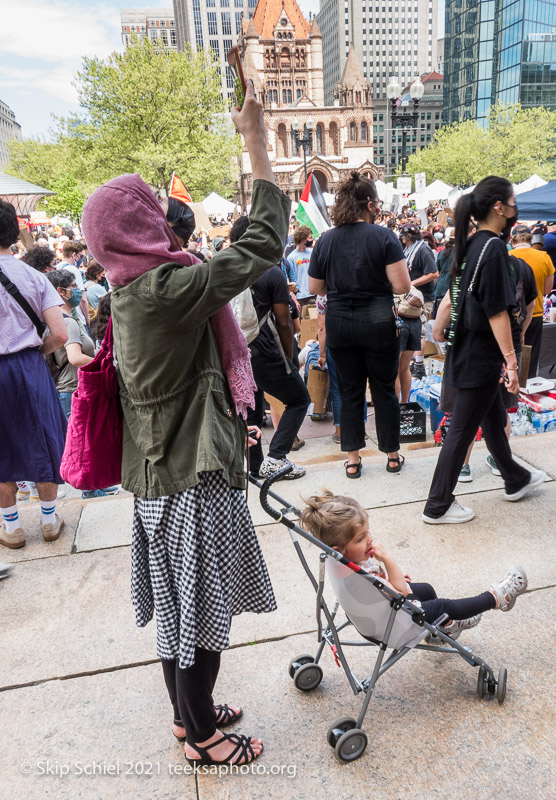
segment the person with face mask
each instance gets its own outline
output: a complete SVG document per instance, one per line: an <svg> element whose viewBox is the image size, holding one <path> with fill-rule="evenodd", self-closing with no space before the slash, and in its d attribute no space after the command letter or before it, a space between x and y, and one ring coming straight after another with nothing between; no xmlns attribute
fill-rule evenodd
<svg viewBox="0 0 556 800"><path fill-rule="evenodd" d="M52 358L59 371L55 383L66 418L69 419L71 408L71 399L73 392L77 389L78 377L78 368L92 361L94 354L94 343L88 335L76 312L82 300L83 292L77 285L73 274L67 270L56 270L47 274L47 278L55 288L63 301L62 310L67 331L68 337L66 344L54 351Z"/></svg>
<svg viewBox="0 0 556 800"><path fill-rule="evenodd" d="M442 332L450 320L446 351L443 391L455 389L455 400L449 429L439 457L422 519L430 524L467 522L475 517L473 510L458 503L452 495L468 450L480 425L489 451L505 483L505 499L511 502L518 501L546 479L546 474L540 470L530 471L514 461L505 432L506 414L502 392L502 384L514 395L519 391L517 347L512 338L511 316L516 308L515 271L512 267L505 243L518 214L512 183L500 177L490 176L477 183L474 191L459 198L455 212L455 242L451 285L438 309L435 335L442 337ZM471 217L477 222L477 232L469 238L468 234Z"/></svg>

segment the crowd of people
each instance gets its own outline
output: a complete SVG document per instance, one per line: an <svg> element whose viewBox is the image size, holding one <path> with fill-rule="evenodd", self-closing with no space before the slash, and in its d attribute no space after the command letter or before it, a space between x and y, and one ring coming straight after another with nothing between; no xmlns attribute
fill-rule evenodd
<svg viewBox="0 0 556 800"><path fill-rule="evenodd" d="M316 304L319 318L318 364L333 380L335 439L347 455L344 474L352 480L362 477L368 381L372 395L379 447L389 473L400 473L405 460L400 452L400 402L407 400L412 375L423 376L425 322L435 318L435 338L446 341L445 400L453 416L422 518L429 524L468 522L475 514L455 501L453 491L479 425L504 484L506 501L518 501L546 479L544 472L527 470L513 460L506 430L505 394L516 396L521 342L529 333L534 352L542 325L542 297L552 291L554 267L549 256L535 247L538 233L520 224L511 182L488 176L459 201L449 227L438 224L439 207L427 210L427 224L407 205L398 216L383 212L373 181L354 171L338 188L330 230L317 238L310 227L293 225L289 199L277 188L267 153L262 110L249 83L243 109L234 108L232 117L248 148L254 181L251 212L234 220L228 236L195 235L188 210L156 195L138 175L119 176L92 193L83 210L82 240L69 231L53 241L41 232L34 247L20 249L18 220L13 205L0 200L0 434L4 443L0 457L0 544L13 549L26 545L16 501L34 490L40 501L40 529L47 543L60 537L64 521L56 510L63 445L81 368L93 361L107 331L113 336L123 419L122 486L134 494L131 585L137 624L144 627L156 613L158 654L173 713L172 729L191 763L247 763L262 754L260 738L221 731L244 714L240 706L213 703L213 692L234 614L270 611L277 605L244 496L246 451L251 475L264 479L290 466L286 479L302 479L307 471L287 458L302 443L299 434L311 400L302 376L296 332L304 304ZM495 607L507 610L527 585L524 571L515 570L473 603L458 601L449 607L451 633L471 626L467 617ZM367 517L360 508L355 525L364 529L354 560L362 562L373 552L386 566L392 585L438 607L435 591L426 584L408 586L385 549L369 540ZM275 429L265 455L259 435L265 412L265 392L273 405ZM330 543L348 553L350 537L328 532ZM84 493L85 497L114 494L115 485ZM329 496L314 500L314 510L328 511ZM509 257L506 242L511 239L518 266Z"/></svg>

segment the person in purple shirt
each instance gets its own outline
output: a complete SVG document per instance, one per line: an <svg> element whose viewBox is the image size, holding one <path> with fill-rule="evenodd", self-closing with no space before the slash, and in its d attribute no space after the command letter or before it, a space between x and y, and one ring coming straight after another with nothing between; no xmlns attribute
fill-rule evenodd
<svg viewBox="0 0 556 800"><path fill-rule="evenodd" d="M56 513L57 485L63 483L59 470L65 441L66 421L55 386L43 357L66 343L67 335L61 308L61 298L45 276L11 255L11 246L19 239L19 227L15 208L9 203L0 199L0 271L16 287L35 313L48 327L48 334L42 339L34 324L4 284L0 284L0 429L0 544L12 549L25 546L25 535L20 523L16 501L17 482L31 480L36 483L41 503L41 531L45 541L53 541L60 536L63 520Z"/></svg>

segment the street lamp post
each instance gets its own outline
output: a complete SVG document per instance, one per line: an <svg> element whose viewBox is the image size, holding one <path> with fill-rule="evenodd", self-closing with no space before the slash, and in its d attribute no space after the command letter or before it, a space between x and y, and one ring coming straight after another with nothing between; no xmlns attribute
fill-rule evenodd
<svg viewBox="0 0 556 800"><path fill-rule="evenodd" d="M423 96L424 92L424 87L419 76L413 82L410 88L410 95L413 101L413 113L404 113L399 111L396 101L400 96L402 91L400 85L395 77L391 77L387 89L387 96L391 104L391 118L393 132L398 128L402 128L402 171L405 175L407 160L407 134L410 129L417 129L419 118L419 103Z"/></svg>
<svg viewBox="0 0 556 800"><path fill-rule="evenodd" d="M309 148L312 148L312 136L314 125L313 119L309 116L305 124L306 132L303 136L299 136L300 123L296 116L294 119L291 127L294 136L296 153L301 145L303 147L304 169L305 183L307 180L307 155Z"/></svg>

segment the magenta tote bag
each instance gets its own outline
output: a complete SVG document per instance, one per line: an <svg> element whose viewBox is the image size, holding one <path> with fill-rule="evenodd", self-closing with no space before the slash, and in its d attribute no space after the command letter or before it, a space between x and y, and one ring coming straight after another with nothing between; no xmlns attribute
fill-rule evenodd
<svg viewBox="0 0 556 800"><path fill-rule="evenodd" d="M123 415L119 395L118 380L113 358L113 346L112 323L110 319L100 350L93 360L78 370L78 387L72 397L71 412L60 470L62 478L74 487L83 490L93 490L121 483L123 424Z"/></svg>

